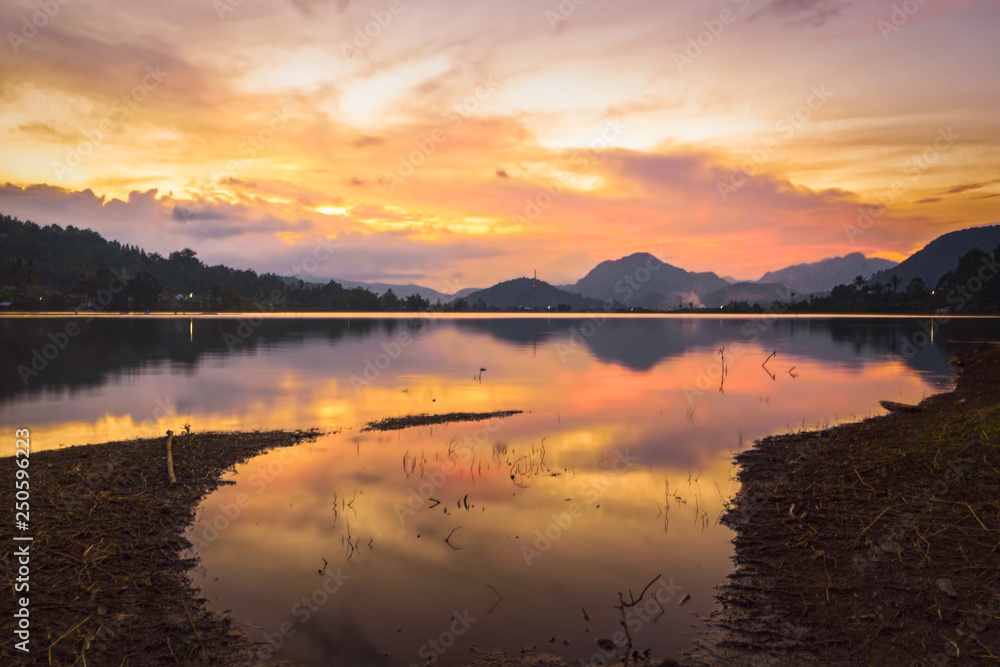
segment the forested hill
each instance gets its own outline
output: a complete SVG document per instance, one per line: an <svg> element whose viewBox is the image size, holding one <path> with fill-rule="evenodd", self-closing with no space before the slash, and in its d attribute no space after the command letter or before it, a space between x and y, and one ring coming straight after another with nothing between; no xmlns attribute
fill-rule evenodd
<svg viewBox="0 0 1000 667"><path fill-rule="evenodd" d="M54 225L44 227L0 214L0 302L11 302L10 310L71 310L91 306L99 310L115 312L126 310L255 310L261 308L280 310L345 310L349 311L424 310L430 305L418 296L402 300L389 293L380 297L365 289L346 289L334 282L319 286L293 282L276 275L203 264L190 248L171 253L166 257L115 241L108 241L94 231Z"/></svg>

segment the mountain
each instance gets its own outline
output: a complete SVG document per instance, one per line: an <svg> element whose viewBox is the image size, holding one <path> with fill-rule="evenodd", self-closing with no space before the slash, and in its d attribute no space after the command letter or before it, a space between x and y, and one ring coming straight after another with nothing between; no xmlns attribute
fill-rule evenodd
<svg viewBox="0 0 1000 667"><path fill-rule="evenodd" d="M666 263L647 253L636 253L617 260L603 261L569 289L574 292L593 299L605 300L615 300L627 306L664 309L675 309L683 302L700 303L700 298L729 284L714 273L693 273Z"/></svg>
<svg viewBox="0 0 1000 667"><path fill-rule="evenodd" d="M894 268L874 274L872 282L888 283L894 274L899 278L901 287L906 288L914 278L919 278L932 290L938 283L943 275L954 269L963 255L973 248L989 253L997 249L1000 244L1000 225L990 225L961 230L945 234L935 239Z"/></svg>
<svg viewBox="0 0 1000 667"><path fill-rule="evenodd" d="M801 295L828 292L838 285L849 284L859 275L869 278L876 273L896 266L895 262L878 258L867 258L861 253L852 253L843 257L829 258L817 262L800 264L767 273L759 279L757 283L778 283Z"/></svg>
<svg viewBox="0 0 1000 667"><path fill-rule="evenodd" d="M603 302L560 289L542 281L529 278L519 278L513 280L502 282L489 288L473 292L464 297L469 304L474 304L481 299L490 308L524 308L555 309L560 306L567 306L577 311L601 311Z"/></svg>
<svg viewBox="0 0 1000 667"><path fill-rule="evenodd" d="M744 282L726 286L707 295L702 300L703 305L710 309L727 305L731 302L739 303L745 301L750 308L755 304L759 304L762 308L766 308L775 300L786 301L789 297L789 290L785 285L774 283L756 283Z"/></svg>

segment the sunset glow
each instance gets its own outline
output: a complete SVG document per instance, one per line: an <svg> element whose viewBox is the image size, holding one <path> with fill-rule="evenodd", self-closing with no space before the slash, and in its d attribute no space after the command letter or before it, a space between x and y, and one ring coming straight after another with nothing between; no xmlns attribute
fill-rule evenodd
<svg viewBox="0 0 1000 667"><path fill-rule="evenodd" d="M856 252L899 261L946 231L996 222L1000 189L1000 45L994 37L1000 5L984 0L935 0L906 14L892 1L683 0L666 4L632 0L518 1L216 0L50 2L14 0L0 7L4 38L0 54L0 212L43 224L75 225L162 254L190 246L204 262L285 273L327 238L340 250L317 268L316 277L418 283L448 293L533 273L554 285L575 281L598 262L645 250L686 269L752 279L786 265ZM863 205L886 205L886 212L860 234L848 233Z"/></svg>

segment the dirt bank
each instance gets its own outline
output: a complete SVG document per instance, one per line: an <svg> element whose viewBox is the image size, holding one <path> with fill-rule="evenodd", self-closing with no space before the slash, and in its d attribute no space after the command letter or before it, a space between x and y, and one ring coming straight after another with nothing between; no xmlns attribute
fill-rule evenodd
<svg viewBox="0 0 1000 667"><path fill-rule="evenodd" d="M735 571L719 591L721 610L712 617L713 632L701 639L685 664L963 665L1000 663L1000 352L994 347L956 361L960 372L955 391L925 399L916 411L902 411L825 431L767 438L737 457L741 490L725 520L735 531Z"/></svg>
<svg viewBox="0 0 1000 667"><path fill-rule="evenodd" d="M19 535L33 536L32 542L8 542L18 548L30 543L29 590L16 595L29 597L30 639L27 655L13 648L13 605L4 602L3 641L0 645L0 664L63 665L244 665L248 646L227 618L208 612L186 576L194 561L181 558L181 553L188 545L182 536L202 499L220 484L221 475L228 469L274 447L290 446L315 437L317 432L195 433L174 438L172 449L177 484L168 484L165 438L109 443L38 452L29 456L30 528ZM0 504L14 508L15 458L0 458ZM11 597L18 569L12 547L3 548L4 590Z"/></svg>

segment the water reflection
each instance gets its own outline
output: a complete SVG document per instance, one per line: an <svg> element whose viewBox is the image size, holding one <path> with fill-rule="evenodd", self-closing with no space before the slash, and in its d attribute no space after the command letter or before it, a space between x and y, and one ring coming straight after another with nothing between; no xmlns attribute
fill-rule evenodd
<svg viewBox="0 0 1000 667"><path fill-rule="evenodd" d="M735 489L729 455L762 435L874 414L880 399L913 402L948 385L955 340L998 337L996 320L954 320L914 354L902 354L901 342L920 330L917 319L777 319L766 324L738 318L382 320L378 319L263 319L243 337L238 319L95 319L25 387L16 371L66 320L1 320L0 423L30 427L37 448L180 431L186 422L196 431L241 428L305 428L316 426L335 432L307 445L266 454L236 468L233 482L207 498L189 536L198 540L202 566L194 578L218 611L230 610L255 639L279 645L278 656L309 665L459 664L474 656L473 647L541 648L573 658L589 658L598 650L594 641L618 631L617 592L640 589L658 573L672 586L661 611L631 620L638 648L676 657L713 603L713 589L730 570L731 533L716 522ZM520 409L526 413L499 421L442 425L387 433L361 432L367 420L407 414Z"/></svg>
<svg viewBox="0 0 1000 667"><path fill-rule="evenodd" d="M948 339L978 340L996 335L996 319L952 320L933 343L903 356L902 343L921 331L919 320L903 318L779 318L773 321L730 318L573 319L551 318L429 320L356 318L297 319L249 318L101 318L88 322L61 318L0 318L0 423L33 423L38 431L40 448L157 434L190 423L194 429L341 426L384 416L383 410L434 409L434 392L448 391L439 379L468 380L484 366L488 393L462 390L462 399L492 410L501 379L510 378L517 385L546 381L534 359L556 360L555 372L574 373L597 362L608 371L648 372L695 354L752 341L766 354L777 349L780 358L803 357L861 371L873 359L891 359L934 382L949 375L947 360L955 348ZM389 405L367 401L355 391L366 370L406 335L410 341L388 371L374 369L378 385L403 384L410 377L421 378L409 396L392 396ZM80 331L52 360L37 357L65 328L68 322L80 322ZM531 351L531 357L508 354L513 349Z"/></svg>

